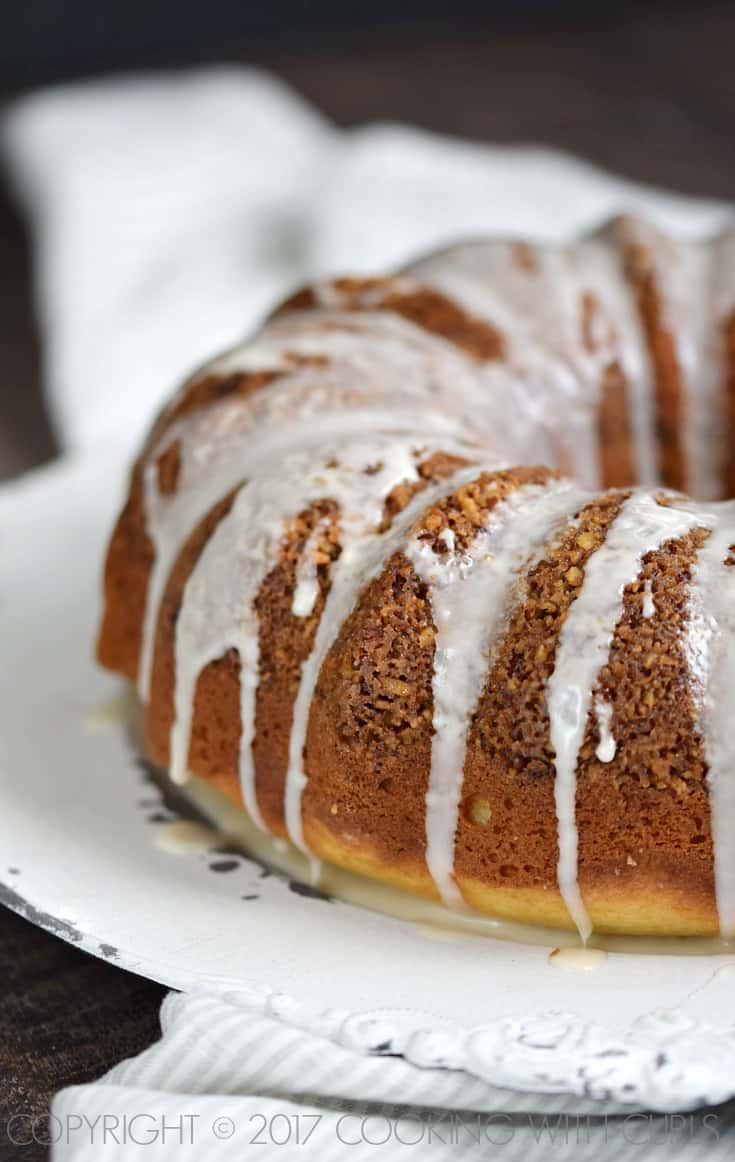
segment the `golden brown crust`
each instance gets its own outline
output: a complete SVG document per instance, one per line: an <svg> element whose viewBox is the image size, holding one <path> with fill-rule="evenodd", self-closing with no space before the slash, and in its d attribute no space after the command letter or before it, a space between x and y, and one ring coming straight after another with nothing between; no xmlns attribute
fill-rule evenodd
<svg viewBox="0 0 735 1162"><path fill-rule="evenodd" d="M591 884L619 879L622 889L632 889L640 877L660 882L668 892L699 900L714 901L713 855L705 759L690 690L689 673L682 643L687 616L688 587L696 554L708 535L702 528L645 556L638 580L626 588L623 613L614 635L608 661L600 674L598 692L612 707L611 730L617 743L613 761L603 764L594 756L598 740L594 724L589 720L578 769L576 810L579 835L579 882L583 896ZM655 613L647 619L643 614L644 586L651 585Z"/></svg>
<svg viewBox="0 0 735 1162"><path fill-rule="evenodd" d="M304 619L293 614L291 608L296 579L296 566L307 539L319 522L338 514L332 502L317 502L294 519L284 538L278 565L266 577L255 604L260 628L260 677L256 699L256 726L254 752L256 796L266 824L278 835L285 835L283 798L293 707L298 688L302 664L310 652L330 583L329 565L340 554L336 522L331 518L319 543L318 577L319 594L312 614ZM152 759L164 767L169 763L169 742L173 721L175 627L185 585L203 548L232 505L232 493L207 514L185 543L173 568L164 593L157 622L151 690L146 721L147 742ZM232 650L225 657L204 667L195 692L188 766L192 772L206 778L238 779L238 747L240 731L239 688L239 659ZM419 479L414 484L396 488L386 497L383 528L427 484L447 478L463 461L449 454L434 454L417 465Z"/></svg>
<svg viewBox="0 0 735 1162"><path fill-rule="evenodd" d="M162 410L154 424L140 456L131 473L128 499L113 531L106 558L103 582L104 592L103 616L98 636L96 652L100 664L135 681L138 673L145 617L146 597L154 560L154 548L146 527L143 472L147 457L174 424L194 412L230 395L239 394L244 398L272 382L278 375L270 371L222 376L209 374L193 377L172 404ZM174 443L157 459L156 470L165 495L175 491L178 477L178 443Z"/></svg>
<svg viewBox="0 0 735 1162"><path fill-rule="evenodd" d="M368 847L374 855L395 868L423 860L425 851L424 801L429 777L432 733L432 679L435 631L426 587L400 552L387 563L380 577L367 588L323 664L310 715L305 752L307 774L311 776L302 800L304 817L338 838L347 834L356 848ZM458 547L468 542L496 505L524 484L546 484L552 476L547 470L525 469L485 475L425 512L419 524L425 538L433 544L448 527L454 533Z"/></svg>
<svg viewBox="0 0 735 1162"><path fill-rule="evenodd" d="M175 636L177 619L185 586L195 563L213 532L232 506L235 493L231 493L212 509L193 531L176 559L160 605L155 633L150 696L146 714L145 731L148 750L153 760L163 766L169 764L169 741L174 719ZM192 735L188 758L189 768L206 778L218 770L236 773L240 727L239 698L239 660L235 651L229 651L225 657L209 665L203 670L196 688L193 715L206 726Z"/></svg>
<svg viewBox="0 0 735 1162"><path fill-rule="evenodd" d="M658 855L654 864L642 864L619 875L617 866L600 868L594 882L588 882L585 892L585 904L595 931L604 934L639 936L717 936L718 920L713 896L706 883L683 880L677 858ZM324 826L318 818L305 817L304 835L310 849L316 857L346 870L431 900L438 900L438 893L423 860L402 859L400 863L388 858L367 841L355 842L347 831L341 834ZM488 883L459 875L457 881L464 898L477 913L519 923L574 930L556 884L549 888L539 884ZM209 781L238 807L242 806L237 779L232 775L213 775Z"/></svg>
<svg viewBox="0 0 735 1162"><path fill-rule="evenodd" d="M545 685L553 669L558 636L570 606L581 590L586 562L602 542L626 495L614 493L586 507L562 534L558 542L529 573L503 639L496 650L468 738L463 795L456 840L455 866L459 875L500 889L504 884L556 893L558 852L554 784L554 752L550 741ZM477 804L487 803L491 814L484 820Z"/></svg>
<svg viewBox="0 0 735 1162"><path fill-rule="evenodd" d="M381 308L392 310L429 331L442 337L461 347L478 360L487 361L502 359L505 355L505 341L499 330L486 322L474 317L437 291L421 288L410 292L390 291L380 301Z"/></svg>
<svg viewBox="0 0 735 1162"><path fill-rule="evenodd" d="M147 589L154 558L154 548L146 529L143 497L142 466L138 463L131 474L129 497L115 526L108 549L103 578L104 610L97 641L97 657L101 665L125 676L132 682L136 681L141 648Z"/></svg>
<svg viewBox="0 0 735 1162"><path fill-rule="evenodd" d="M339 295L341 305L347 309L362 310L389 310L460 347L480 361L490 361L504 358L506 351L505 341L501 332L489 323L474 316L438 291L425 287L406 288L405 281L392 278L342 278L334 281L332 285ZM318 305L318 297L311 288L305 288L291 297L278 309L277 316L305 309L312 309Z"/></svg>
<svg viewBox="0 0 735 1162"><path fill-rule="evenodd" d="M636 478L628 386L623 370L618 360L612 359L604 368L600 378L597 422L601 481L604 488L615 488L629 486ZM581 306L581 341L585 350L593 354L598 347L597 335L599 328L604 327L612 336L614 332L604 317L597 297L589 291L582 295Z"/></svg>
<svg viewBox="0 0 735 1162"><path fill-rule="evenodd" d="M267 826L277 834L285 834L284 811L285 782L294 704L297 695L302 665L310 653L330 584L328 567L340 554L335 505L327 502L314 505L299 517L287 535L278 566L267 576L256 603L260 627L260 677L256 700L255 737L253 748L258 803ZM295 616L291 608L296 579L297 562L307 538L320 521L326 521L317 546L317 572L319 591L313 611L306 619Z"/></svg>
<svg viewBox="0 0 735 1162"><path fill-rule="evenodd" d="M674 336L666 322L662 302L662 289L658 283L652 253L648 247L638 243L626 246L624 258L626 272L637 298L638 308L654 371L657 441L660 478L664 485L680 490L686 489L687 468L683 441L686 419L684 407L685 392Z"/></svg>
<svg viewBox="0 0 735 1162"><path fill-rule="evenodd" d="M708 933L714 930L711 835L701 744L695 729L680 642L691 565L706 533L700 529L646 557L639 580L626 590L622 616L598 690L613 706L612 729L618 748L610 764L596 759L597 729L590 715L578 769L579 883L596 930L624 932ZM399 552L363 594L322 666L310 714L305 751L304 833L315 855L435 899L437 892L426 870L424 808L431 759L434 628L426 588ZM554 758L544 697L561 625L582 584L586 562L602 542L627 493L610 491L582 508L519 583L516 603L495 653L469 734L455 857L456 880L472 908L514 920L570 927L556 881L558 854L554 794ZM279 565L268 575L257 602L263 663L257 702L254 752L258 801L268 827L284 836L283 800L293 702L329 585L329 565L339 552L333 505L322 501L298 516L285 538ZM195 693L189 767L239 804L239 660L232 651L203 670ZM230 494L204 518L182 549L168 582L158 618L146 736L151 757L166 766L173 716L174 634L184 586L205 544L233 502ZM449 527L458 546L469 542L497 503L522 485L548 483L548 470L523 469L483 475L423 513L418 533L434 545ZM324 524L318 571L320 591L313 616L302 620L291 613L298 557L318 521ZM456 459L439 456L422 464L424 479L441 478L456 468ZM645 582L651 583L656 616L643 618L642 599ZM410 491L392 499L393 515L410 500Z"/></svg>
<svg viewBox="0 0 735 1162"><path fill-rule="evenodd" d="M607 488L617 488L627 486L636 477L633 456L633 444L629 410L628 387L622 369L617 361L613 361L604 370L600 387L600 404L598 414L598 434L600 453L600 467L603 486Z"/></svg>

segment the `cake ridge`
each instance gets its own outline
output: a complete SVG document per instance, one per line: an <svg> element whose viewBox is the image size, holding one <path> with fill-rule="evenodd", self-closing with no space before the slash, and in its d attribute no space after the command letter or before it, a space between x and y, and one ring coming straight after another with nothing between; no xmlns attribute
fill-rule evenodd
<svg viewBox="0 0 735 1162"><path fill-rule="evenodd" d="M675 540L687 532L702 519L690 512L681 512L672 504L664 507L650 493L635 491L623 504L609 527L602 544L585 564L583 584L562 625L553 672L547 684L551 742L555 752L555 796L559 834L558 883L563 898L583 941L589 938L592 928L578 885L577 833L575 817L576 775L580 749L592 703L592 696L599 674L607 659L616 626L621 618L624 587L635 581L639 573L643 556L668 540Z"/></svg>
<svg viewBox="0 0 735 1162"><path fill-rule="evenodd" d="M733 823L735 819L735 735L732 722L733 696L735 685L735 561L732 556L735 533L735 502L727 502L718 508L730 518L730 522L717 524L700 551L694 570L689 632L686 636L685 645L708 766L707 780L712 808L715 889L721 936L726 939L735 938L735 843L733 839ZM715 641L715 630L727 629Z"/></svg>
<svg viewBox="0 0 735 1162"><path fill-rule="evenodd" d="M414 540L403 550L426 585L437 631L432 686L434 701L432 755L426 799L426 860L429 872L444 902L453 907L463 906L463 898L454 878L454 843L464 770L467 734L487 672L490 645L506 609L520 565L527 564L549 539L558 525L584 503L587 495L564 479L547 485L523 484L498 501L470 544L457 553L451 548L443 561L428 544Z"/></svg>
<svg viewBox="0 0 735 1162"><path fill-rule="evenodd" d="M257 826L266 829L257 802L252 754L258 669L258 626L255 601L268 572L275 566L287 518L326 497L337 504L337 520L342 536L342 554L349 554L365 535L374 535L381 521L385 499L396 484L418 479L416 448L420 447L422 456L433 449L431 440L416 435L398 440L395 432L381 437L379 433L351 443L318 441L310 450L289 455L272 472L265 471L239 489L233 505L213 532L188 579L176 627L175 658L176 662L175 715L170 748L171 778L176 782L185 782L194 693L199 674L205 666L235 648L240 660L241 715L240 778L244 802Z"/></svg>
<svg viewBox="0 0 735 1162"><path fill-rule="evenodd" d="M285 814L287 831L290 839L300 849L309 851L304 839L301 810L301 800L308 780L304 770L304 756L310 708L322 664L360 593L378 573L387 559L402 548L407 533L424 512L437 500L451 495L463 484L475 479L482 471L474 465L457 470L447 481L419 493L397 517L390 528L379 537L368 539L359 531L354 541L343 549L332 572L330 589L311 653L302 669L299 687L293 713L285 794Z"/></svg>

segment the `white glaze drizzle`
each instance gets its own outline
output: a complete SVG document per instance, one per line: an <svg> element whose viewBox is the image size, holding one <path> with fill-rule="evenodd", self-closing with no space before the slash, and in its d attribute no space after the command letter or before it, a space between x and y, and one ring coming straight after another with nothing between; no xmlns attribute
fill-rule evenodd
<svg viewBox="0 0 735 1162"><path fill-rule="evenodd" d="M598 728L599 738L595 756L603 763L610 763L616 755L617 745L615 739L610 729L610 725L612 718L613 708L610 703L597 696L594 704Z"/></svg>
<svg viewBox="0 0 735 1162"><path fill-rule="evenodd" d="M657 482L654 372L634 296L624 274L619 245L640 245L650 254L666 326L672 335L684 389L683 441L688 489L695 496L708 500L721 495L724 438L722 387L724 367L719 327L735 303L729 259L722 256L731 233L711 241L672 240L642 220L626 216L569 247L533 246L529 262L518 261L516 246L504 240L480 241L448 248L413 265L411 272L501 331L506 341L508 364L519 382L516 390L528 415L540 411L580 482L593 486L599 484L597 418L603 372L614 362L619 363L625 379L638 483L651 486ZM592 350L581 341L580 322L582 297L591 293L599 309Z"/></svg>
<svg viewBox="0 0 735 1162"><path fill-rule="evenodd" d="M327 894L346 902L412 922L427 936L443 931L456 938L469 934L549 948L574 948L581 953L577 933L500 919L468 910L450 910L438 903L325 862L322 871L321 887ZM193 775L185 787L185 796L206 819L211 820L219 835L219 844L237 845L249 856L280 869L291 879L301 882L308 881L309 868L304 856L287 841L277 840L256 828L247 815L209 781ZM720 938L618 936L596 933L594 948L610 952L655 955L720 955L727 950ZM155 843L156 827L150 830ZM586 951L594 950L587 944Z"/></svg>
<svg viewBox="0 0 735 1162"><path fill-rule="evenodd" d="M292 453L260 473L241 488L228 515L222 519L202 551L186 583L175 634L176 668L170 766L172 780L182 782L186 777L194 696L199 675L209 663L222 657L231 649L237 650L240 662L240 699L241 733L239 764L242 796L247 809L259 826L264 826L256 795L252 746L255 728L255 705L259 674L258 618L255 603L265 578L277 562L287 523L314 502L328 497L337 503L343 556L357 539L373 533L381 518L384 499L396 484L416 479L415 440L377 434L365 440L329 444Z"/></svg>
<svg viewBox="0 0 735 1162"><path fill-rule="evenodd" d="M413 524L426 508L476 477L479 468L462 469L442 484L422 490L394 520L389 530L380 535L365 535L366 530L355 530L355 534L345 546L331 570L331 585L320 620L311 654L303 665L298 693L294 704L285 795L285 815L287 830L291 841L302 850L306 850L303 832L301 808L303 793L308 781L304 768L304 750L312 699L322 664L361 592L381 571L385 562L396 552L404 547Z"/></svg>
<svg viewBox="0 0 735 1162"><path fill-rule="evenodd" d="M675 247L669 244L655 248L661 259L660 292L670 316L668 321L677 350L684 390L684 413L681 430L687 469L685 483L687 491L701 500L713 500L721 495L725 428L722 423L721 396L724 368L720 354L713 298L714 285L713 252L709 244L700 242L679 242Z"/></svg>
<svg viewBox="0 0 735 1162"><path fill-rule="evenodd" d="M440 555L420 536L409 541L405 551L418 575L427 584L436 632L432 685L433 695L433 735L429 782L426 797L426 863L444 903L455 908L464 904L454 877L454 851L468 730L487 675L490 643L495 640L518 578L518 568L531 560L540 547L546 545L554 529L583 505L588 496L565 480L544 486L529 485L515 491L493 508L487 523L465 549Z"/></svg>
<svg viewBox="0 0 735 1162"><path fill-rule="evenodd" d="M547 699L551 741L555 754L555 798L557 814L559 855L558 868L559 890L582 939L586 940L591 932L590 921L580 893L577 877L577 834L575 814L576 771L593 693L600 671L606 663L615 628L622 614L624 589L637 579L643 556L668 540L678 538L703 521L693 512L678 506L659 505L650 493L635 492L623 503L602 544L587 560L582 588L570 607L559 636L554 669L547 683Z"/></svg>
<svg viewBox="0 0 735 1162"><path fill-rule="evenodd" d="M334 306L273 319L254 343L241 344L198 371L196 377L271 370L286 378L249 400L223 401L183 425L190 461L204 460L216 469L181 487L173 499L159 497L154 470L159 448L148 457L145 486L147 527L156 553L149 587L140 663L139 690L144 701L148 697L156 619L165 583L182 540L207 509L251 471L263 430L310 415L323 418L331 409L355 406L344 386L354 381L358 400L389 401L399 412L408 402L448 410L457 427L471 418L473 428L503 450L504 459L519 462L551 463L554 447L564 446L582 484L597 485L597 409L601 368L614 354L619 358L631 390L632 418L641 483L653 482L650 391L651 373L630 298L621 282L609 229L569 250L534 248L534 267L528 270L518 263L512 243L489 242L453 247L414 265L403 280L409 290L421 278L500 329L508 344L507 360L480 364L454 345L388 311L340 312L340 294L326 284L321 288L321 300ZM583 352L579 337L579 296L590 289L603 303L610 321L608 338L592 356ZM513 424L504 405L510 391L514 398ZM296 362L316 358L328 361L315 367ZM169 432L163 442L168 446L179 432ZM181 492L189 504L180 505Z"/></svg>
<svg viewBox="0 0 735 1162"><path fill-rule="evenodd" d="M319 595L318 564L317 555L319 546L329 525L329 518L323 518L317 522L305 542L297 564L296 579L290 611L296 616L302 618L310 616L314 609Z"/></svg>
<svg viewBox="0 0 735 1162"><path fill-rule="evenodd" d="M568 248L534 246L530 262L519 261L517 247L506 241L483 241L449 248L414 265L411 271L498 328L506 340L508 362L519 383L516 390L526 402L524 412L541 412L541 422L553 431L555 445L564 449L566 459L583 485L599 485L599 446L598 411L604 372L617 361L625 379L638 483L645 485L657 482L652 369L635 302L625 278L617 243L616 223ZM582 326L583 299L590 294L595 304L593 344L583 343Z"/></svg>
<svg viewBox="0 0 735 1162"><path fill-rule="evenodd" d="M583 291L591 292L600 308L600 325L596 332L591 373L596 379L598 392L604 371L614 362L618 362L624 375L629 418L631 427L637 484L652 485L657 482L655 425L653 391L654 376L645 338L634 299L626 280L620 255L615 240L615 225L613 224L572 248L579 284Z"/></svg>
<svg viewBox="0 0 735 1162"><path fill-rule="evenodd" d="M601 968L607 960L609 954L604 949L584 947L567 947L554 949L548 959L549 963L555 967L568 972L584 972L595 971Z"/></svg>
<svg viewBox="0 0 735 1162"><path fill-rule="evenodd" d="M732 726L735 715L735 566L723 563L733 557L730 548L735 541L735 501L710 506L716 515L716 526L699 552L692 576L688 631L685 640L691 683L708 766L708 784L710 800L716 896L721 936L726 940L735 937L735 733Z"/></svg>
<svg viewBox="0 0 735 1162"><path fill-rule="evenodd" d="M448 438L470 430L486 449L502 449L504 463L520 454L519 436L513 433L502 391L489 391L478 363L456 346L389 312L369 314L321 311L301 313L272 321L264 330L254 348L243 344L199 371L196 377L274 370L282 377L248 397L228 397L175 422L147 455L143 475L146 528L154 548L154 560L147 590L138 679L141 700L148 701L158 612L168 578L182 544L210 508L248 476L253 476L292 446L310 440L315 444L338 431L345 440L355 433L388 430L415 432L418 413L422 433L443 431ZM159 491L157 465L160 455L178 442L180 450L180 466L176 491L168 497ZM544 462L542 439L534 449L534 459ZM506 390L511 386L500 372Z"/></svg>
<svg viewBox="0 0 735 1162"><path fill-rule="evenodd" d="M583 487L599 486L599 452L596 403L600 388L574 364L573 353L579 351L579 293L567 252L559 248L533 248L534 265L530 269L519 263L515 244L505 241L483 241L450 247L413 265L409 273L464 307L469 313L499 330L506 346L502 363L488 363L486 375L490 389L503 390L496 377L512 375L514 404L531 430L535 426L547 434L554 462L562 457ZM523 463L534 462L527 455Z"/></svg>
<svg viewBox="0 0 735 1162"><path fill-rule="evenodd" d="M714 247L711 240L672 239L644 220L627 216L621 224L624 239L643 248L649 254L664 324L671 336L683 386L683 413L680 430L685 462L685 483L687 491L701 500L710 500L721 496L725 429L723 424L722 389L724 366L718 332L720 323L715 306L717 278Z"/></svg>
<svg viewBox="0 0 735 1162"><path fill-rule="evenodd" d="M183 819L177 819L156 825L154 836L155 846L166 852L179 855L197 854L209 851L222 844L225 839L221 832L199 821Z"/></svg>
<svg viewBox="0 0 735 1162"><path fill-rule="evenodd" d="M146 699L150 684L158 609L174 562L187 538L211 508L243 481L246 464L248 476L257 477L270 469L294 447L317 449L331 437L347 441L356 429L368 431L392 430L400 434L402 427L400 410L392 414L375 409L360 409L321 416L299 410L279 425L280 411L276 406L274 416L257 409L251 417L245 408L237 409L230 403L227 417L217 408L197 416L193 424L176 426L167 436L144 468L144 482L147 528L155 549L155 558L148 586L138 681L140 697ZM158 490L156 456L180 441L182 458L177 489L172 496L162 496ZM215 421L239 415L240 424L231 443ZM429 412L424 418L429 431L434 418L436 430L446 430L450 442L453 430L442 423L442 418ZM274 389L261 393L278 403L279 392ZM403 431L413 431L414 424L403 417ZM258 443L247 447L247 436ZM207 427L214 427L214 433L208 436ZM248 416L249 423L244 422L240 412Z"/></svg>
<svg viewBox="0 0 735 1162"><path fill-rule="evenodd" d="M652 589L652 580L648 578L644 580L642 606L642 614L644 618L649 619L656 615L656 607Z"/></svg>
<svg viewBox="0 0 735 1162"><path fill-rule="evenodd" d="M697 241L678 245L679 277L668 281L668 271L664 274L666 285L677 298L674 331L683 370L686 404L682 433L689 467L686 483L687 492L704 502L722 497L723 473L728 428L725 422L723 385L725 374L725 362L715 301L717 275L716 252L710 242Z"/></svg>

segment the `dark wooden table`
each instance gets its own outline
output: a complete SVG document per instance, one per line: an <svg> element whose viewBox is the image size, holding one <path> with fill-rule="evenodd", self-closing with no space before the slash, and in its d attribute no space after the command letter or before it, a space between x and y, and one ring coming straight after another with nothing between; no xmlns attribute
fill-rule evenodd
<svg viewBox="0 0 735 1162"><path fill-rule="evenodd" d="M734 8L702 2L689 12L661 6L586 25L550 25L436 41L421 27L407 28L350 52L335 49L301 55L261 54L259 62L277 71L343 125L370 119L400 119L441 131L494 142L542 142L570 149L626 175L692 193L735 199L733 132L735 127ZM0 1121L18 1113L44 1111L50 1094L63 1085L95 1077L125 1055L138 1051L155 1036L161 989L90 958L5 911L0 918ZM33 319L28 246L23 228L6 195L0 194L0 349L3 373L0 389L0 477L9 477L54 455L56 445L42 405L39 345ZM45 1152L31 1147L16 1151L27 1162ZM14 1152L0 1129L0 1159Z"/></svg>

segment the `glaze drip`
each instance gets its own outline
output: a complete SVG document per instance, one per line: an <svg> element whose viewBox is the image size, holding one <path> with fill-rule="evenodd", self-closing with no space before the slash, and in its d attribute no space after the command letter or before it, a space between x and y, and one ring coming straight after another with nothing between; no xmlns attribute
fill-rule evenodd
<svg viewBox="0 0 735 1162"><path fill-rule="evenodd" d="M735 568L728 563L735 540L735 501L711 506L717 523L700 551L692 582L689 627L685 645L707 762L714 855L715 888L721 935L725 939L735 938L735 850L732 839L735 817L735 734L732 729L735 712Z"/></svg>
<svg viewBox="0 0 735 1162"><path fill-rule="evenodd" d="M352 539L346 544L332 570L331 586L319 624L312 652L303 667L298 693L294 706L285 794L285 816L289 839L302 850L306 850L303 829L301 802L308 779L304 769L304 753L310 708L322 664L360 593L381 571L386 561L396 552L403 548L413 524L431 504L448 496L478 475L477 467L462 469L451 477L449 481L420 493L398 516L389 530L379 535L369 535L374 528L355 526Z"/></svg>
<svg viewBox="0 0 735 1162"><path fill-rule="evenodd" d="M318 557L319 545L329 526L329 520L324 518L318 521L308 538L300 556L297 568L296 581L291 608L292 613L296 616L302 618L310 616L314 609L319 595L318 569L319 561Z"/></svg>
<svg viewBox="0 0 735 1162"><path fill-rule="evenodd" d="M652 583L650 579L645 579L643 590L642 613L644 618L649 619L655 616L656 610L652 589Z"/></svg>
<svg viewBox="0 0 735 1162"><path fill-rule="evenodd" d="M495 639L516 585L519 567L533 560L557 527L585 503L586 495L564 480L543 487L531 485L518 490L492 508L489 521L467 548L456 552L453 545L445 557L419 538L410 541L405 551L419 576L427 585L436 631L433 683L433 737L430 774L426 800L426 863L444 903L455 908L463 904L454 876L454 844L461 793L467 737L470 722L487 675L490 645Z"/></svg>
<svg viewBox="0 0 735 1162"><path fill-rule="evenodd" d="M387 434L347 444L336 442L292 453L268 469L264 465L259 475L241 488L228 515L220 522L204 548L186 584L176 628L175 717L171 735L170 768L172 780L182 783L186 777L193 704L198 678L204 668L233 649L239 654L241 735L239 768L243 801L258 826L265 826L257 801L252 750L259 671L259 629L255 602L264 580L277 563L286 530L286 521L321 499L331 499L338 504L342 553L332 572L332 590L319 627L330 625L330 601L334 605L334 592L340 593L358 544L368 538L371 542L382 517L385 498L396 485L417 479L415 441ZM299 701L297 697L293 735L299 731ZM422 440L419 447L431 446L430 440ZM310 658L303 669L310 672Z"/></svg>
<svg viewBox="0 0 735 1162"><path fill-rule="evenodd" d="M163 592L177 554L191 530L220 499L249 477L265 470L294 447L315 446L335 435L342 441L353 439L356 432L443 433L449 442L453 437L469 443L463 433L469 430L486 451L501 450L506 463L516 443L506 411L499 405L498 393L488 390L482 368L447 342L428 334L416 325L387 313L363 314L325 311L272 320L256 345L239 346L197 373L197 378L255 374L266 369L278 377L266 389L247 394L233 393L172 423L144 459L143 484L147 532L154 546L154 564L147 591L138 679L139 694L145 702L149 695L157 619ZM159 487L158 466L161 456L176 445L179 449L180 467L176 491L165 495ZM439 389L442 382L453 383L456 396L450 398ZM539 458L543 460L544 438L540 432L537 445Z"/></svg>
<svg viewBox="0 0 735 1162"><path fill-rule="evenodd" d="M598 697L595 701L595 709L599 736L599 740L596 750L596 757L603 763L610 763L615 756L617 748L615 739L610 729L610 725L612 718L613 709L610 703Z"/></svg>
<svg viewBox="0 0 735 1162"><path fill-rule="evenodd" d="M659 504L656 497L644 492L636 492L624 502L603 543L589 559L585 568L584 582L564 621L558 642L554 669L546 686L551 741L555 754L555 798L557 814L559 855L558 870L559 889L573 921L584 941L588 939L592 929L580 892L577 876L577 833L575 816L576 770L594 689L601 669L606 663L615 628L622 613L624 588L637 579L643 556L668 541L679 538L703 521L692 512L670 505Z"/></svg>

